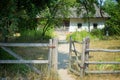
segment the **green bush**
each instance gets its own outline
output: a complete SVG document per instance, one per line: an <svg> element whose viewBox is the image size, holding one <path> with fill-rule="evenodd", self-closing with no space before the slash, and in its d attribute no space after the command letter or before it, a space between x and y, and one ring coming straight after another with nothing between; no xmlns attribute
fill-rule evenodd
<svg viewBox="0 0 120 80"><path fill-rule="evenodd" d="M101 39L99 40L104 39L103 30L99 29L93 29L91 32L83 31L78 32L78 31L71 33L73 34L68 34L67 37L68 42L69 40L70 35L71 36L73 40L80 41L82 41L83 38L88 37L91 39L96 40L97 39Z"/></svg>
<svg viewBox="0 0 120 80"><path fill-rule="evenodd" d="M108 31L110 36L116 36L114 35L119 36L120 36L120 30L119 26L110 26L112 27L108 27Z"/></svg>
<svg viewBox="0 0 120 80"><path fill-rule="evenodd" d="M73 32L72 34L67 35L67 39L69 42L69 37L71 36L73 40L78 41L82 41L83 38L88 37L93 38L93 36L91 36L89 32L85 31L79 31L81 32L75 31L77 32Z"/></svg>
<svg viewBox="0 0 120 80"><path fill-rule="evenodd" d="M93 36L95 37L93 38L103 39L103 35L104 37L103 33L104 34L102 29L94 29L89 33Z"/></svg>

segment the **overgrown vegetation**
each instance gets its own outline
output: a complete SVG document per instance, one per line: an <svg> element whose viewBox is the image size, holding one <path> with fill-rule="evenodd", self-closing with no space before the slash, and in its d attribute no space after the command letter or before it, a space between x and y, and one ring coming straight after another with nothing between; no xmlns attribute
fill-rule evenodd
<svg viewBox="0 0 120 80"><path fill-rule="evenodd" d="M73 40L80 41L82 41L83 38L88 37L92 40L109 40L114 39L112 40L117 39L115 40L120 39L120 36L118 35L109 35L110 32L111 34L111 32L110 30L108 34L107 34L105 28L103 29L94 29L90 32L84 31L79 31L81 32L77 31L70 34L68 34L66 39L69 40L70 35L71 36Z"/></svg>

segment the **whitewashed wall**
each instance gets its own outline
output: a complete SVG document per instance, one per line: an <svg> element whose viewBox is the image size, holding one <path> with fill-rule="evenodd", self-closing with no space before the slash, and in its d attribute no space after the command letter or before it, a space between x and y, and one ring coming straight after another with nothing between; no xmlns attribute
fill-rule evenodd
<svg viewBox="0 0 120 80"><path fill-rule="evenodd" d="M81 31L84 30L88 31L88 23L81 19L77 18L72 18L71 20L70 18L70 23L69 32ZM93 23L97 23L98 24L97 27L99 29L105 28L104 27L105 20L100 18L94 18L96 19L91 19L90 22L90 31L94 28L93 25ZM79 29L77 24L79 23L82 23L82 27L80 28Z"/></svg>

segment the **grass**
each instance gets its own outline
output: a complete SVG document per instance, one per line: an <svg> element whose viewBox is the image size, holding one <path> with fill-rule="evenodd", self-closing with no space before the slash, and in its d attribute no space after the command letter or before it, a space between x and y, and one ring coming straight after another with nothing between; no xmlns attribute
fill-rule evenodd
<svg viewBox="0 0 120 80"><path fill-rule="evenodd" d="M90 44L90 48L94 49L98 48L96 49L120 49L120 40L91 40ZM114 53L100 52L90 52L90 56L89 60L92 61L116 61L120 62L120 52L118 53ZM119 80L120 78L120 74L87 74L84 78L83 80ZM98 70L102 71L106 70L109 71L109 70L111 71L116 70L120 70L120 65L106 64L100 64L98 65L89 65L89 70ZM82 46L77 44L76 45L77 49L80 50ZM79 78L77 75L76 80L81 80L80 77Z"/></svg>

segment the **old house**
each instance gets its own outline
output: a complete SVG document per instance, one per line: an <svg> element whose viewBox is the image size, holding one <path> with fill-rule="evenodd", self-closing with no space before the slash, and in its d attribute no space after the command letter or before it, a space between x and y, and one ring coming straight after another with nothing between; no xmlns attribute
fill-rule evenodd
<svg viewBox="0 0 120 80"><path fill-rule="evenodd" d="M64 20L64 26L63 24L64 29L65 29L70 32L81 31L83 30L90 31L93 29L101 29L105 27L105 21L110 17L107 13L106 14L103 10L101 15L100 10L97 6L95 6L95 10L96 10L94 15L90 17L89 18L89 22L83 17L85 12L86 11L82 11L81 14L77 15L76 9L74 8L73 7L72 12L69 17L69 18Z"/></svg>

